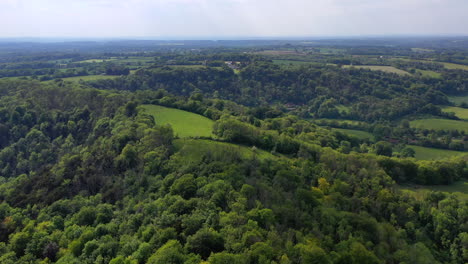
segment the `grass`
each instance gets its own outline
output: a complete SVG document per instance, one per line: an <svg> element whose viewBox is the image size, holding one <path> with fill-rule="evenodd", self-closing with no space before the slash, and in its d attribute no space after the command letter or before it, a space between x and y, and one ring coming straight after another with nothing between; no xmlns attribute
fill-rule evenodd
<svg viewBox="0 0 468 264"><path fill-rule="evenodd" d="M427 63L437 63L441 64L447 69L455 69L468 70L468 65L459 64L443 62L430 60L423 60L404 58L392 58L389 60L396 60L409 61L413 61Z"/></svg>
<svg viewBox="0 0 468 264"><path fill-rule="evenodd" d="M153 115L157 124L170 124L172 127L176 135L182 138L189 137L209 137L214 136L212 133L212 129L214 122L212 120L200 115L178 109L165 107L157 105L145 105L143 106L147 113Z"/></svg>
<svg viewBox="0 0 468 264"><path fill-rule="evenodd" d="M343 105L336 105L336 109L341 112L349 113L351 110L351 108L347 106Z"/></svg>
<svg viewBox="0 0 468 264"><path fill-rule="evenodd" d="M435 51L431 49L419 48L412 48L410 49L414 52L421 52L425 53L429 52L433 52Z"/></svg>
<svg viewBox="0 0 468 264"><path fill-rule="evenodd" d="M117 59L114 58L110 59L90 59L76 62L79 63L101 63L105 61L113 61Z"/></svg>
<svg viewBox="0 0 468 264"><path fill-rule="evenodd" d="M459 105L462 103L464 103L468 104L468 96L449 96L448 98L451 102L456 104Z"/></svg>
<svg viewBox="0 0 468 264"><path fill-rule="evenodd" d="M456 69L467 70L468 72L468 65L457 64L444 62L438 62L442 64L443 64L445 68L450 69Z"/></svg>
<svg viewBox="0 0 468 264"><path fill-rule="evenodd" d="M419 160L437 160L446 158L454 156L464 155L468 155L468 152L457 151L441 149L434 148L430 148L418 146L409 145L406 147L409 147L415 150L415 158Z"/></svg>
<svg viewBox="0 0 468 264"><path fill-rule="evenodd" d="M362 65L346 65L343 67L348 68L366 69L373 70L382 71L390 73L395 73L401 75L409 75L411 74L407 72L396 68L392 66L380 66Z"/></svg>
<svg viewBox="0 0 468 264"><path fill-rule="evenodd" d="M365 131L349 129L334 128L333 130L341 132L341 133L356 137L357 138L365 140L365 139L374 140L374 136L372 134Z"/></svg>
<svg viewBox="0 0 468 264"><path fill-rule="evenodd" d="M62 80L67 81L77 82L81 80L84 81L92 81L106 79L111 79L116 78L121 76L111 75L89 75L87 76L81 76L71 77L61 78Z"/></svg>
<svg viewBox="0 0 468 264"><path fill-rule="evenodd" d="M366 123L361 121L342 119L334 119L324 118L320 118L318 119L310 119L308 120L313 122L315 121L319 123L322 121L332 122L336 122L339 126L342 126L344 124L359 126L365 125ZM329 125L332 126L333 128L333 125Z"/></svg>
<svg viewBox="0 0 468 264"><path fill-rule="evenodd" d="M421 74L421 76L425 77L434 78L441 78L442 75L439 73L434 71L426 70L415 69L416 71L417 72Z"/></svg>
<svg viewBox="0 0 468 264"><path fill-rule="evenodd" d="M410 121L410 126L416 128L430 129L437 130L463 130L467 132L468 132L468 122L464 121L455 120L443 119L433 118L429 118L427 119L422 119Z"/></svg>
<svg viewBox="0 0 468 264"><path fill-rule="evenodd" d="M455 107L447 106L448 107L443 107L442 110L444 112L452 112L456 114L454 115L458 117L458 118L467 120L468 118L468 109L463 108L459 107Z"/></svg>
<svg viewBox="0 0 468 264"><path fill-rule="evenodd" d="M313 63L311 62L304 61L290 60L283 60L277 59L279 60L273 60L273 63L280 65L291 65L289 64L296 65L305 65Z"/></svg>
<svg viewBox="0 0 468 264"><path fill-rule="evenodd" d="M246 159L250 159L255 156L260 159L273 159L280 158L268 152L263 150L245 146L229 143L210 140L204 139L178 139L174 141L174 145L178 154L184 157L184 160L191 162L200 162L203 155L209 152L215 155L226 156L238 155L239 158Z"/></svg>
<svg viewBox="0 0 468 264"><path fill-rule="evenodd" d="M459 199L464 201L468 201L468 181L459 181L449 185L445 185L423 186L419 185L401 186L400 190L411 195L416 198L422 200L426 197L429 192L434 191L438 191L443 192L447 194L452 194L456 195Z"/></svg>

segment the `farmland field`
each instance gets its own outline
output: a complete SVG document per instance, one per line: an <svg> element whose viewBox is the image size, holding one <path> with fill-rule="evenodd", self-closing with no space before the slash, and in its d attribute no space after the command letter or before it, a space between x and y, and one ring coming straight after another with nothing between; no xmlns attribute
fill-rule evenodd
<svg viewBox="0 0 468 264"><path fill-rule="evenodd" d="M187 137L201 137L199 136L208 137L213 136L212 131L213 121L203 116L189 112L173 108L170 108L157 105L145 105L143 106L147 113L153 115L157 124L170 124L174 130L174 134L182 138Z"/></svg>
<svg viewBox="0 0 468 264"><path fill-rule="evenodd" d="M333 124L334 123L336 123L337 127L341 127L345 124L350 125L361 126L366 124L365 122L353 120L341 119L333 119L325 118L322 118L318 119L311 119L310 121L314 122L315 121L320 124L321 123L332 123L328 126L335 127Z"/></svg>
<svg viewBox="0 0 468 264"><path fill-rule="evenodd" d="M121 76L111 75L89 75L87 76L81 76L71 77L61 78L62 80L67 81L77 82L81 80L84 81L92 81L106 79L111 79L116 78Z"/></svg>
<svg viewBox="0 0 468 264"><path fill-rule="evenodd" d="M295 65L305 65L313 63L313 62L302 61L292 60L273 60L274 63L280 65L288 65L290 64Z"/></svg>
<svg viewBox="0 0 468 264"><path fill-rule="evenodd" d="M433 118L430 118L426 119L422 119L410 121L410 126L416 128L421 128L439 130L463 130L468 132L468 122L464 121L455 120L443 119Z"/></svg>
<svg viewBox="0 0 468 264"><path fill-rule="evenodd" d="M416 69L416 72L420 73L423 77L437 78L441 78L441 74L437 72L428 70L424 70Z"/></svg>
<svg viewBox="0 0 468 264"><path fill-rule="evenodd" d="M202 157L204 153L210 152L215 155L234 155L239 154L239 158L246 159L251 159L255 154L258 159L275 158L279 158L275 156L268 152L260 149L253 149L255 148L235 144L210 140L200 139L177 139L173 142L178 153L178 155L182 155L187 160L195 162L199 162Z"/></svg>
<svg viewBox="0 0 468 264"><path fill-rule="evenodd" d="M109 58L111 59L90 59L76 62L79 63L101 63L107 61L114 61L117 59L113 58Z"/></svg>
<svg viewBox="0 0 468 264"><path fill-rule="evenodd" d="M442 108L443 112L451 112L455 113L456 116L461 119L468 119L468 109L463 108L459 107L444 107Z"/></svg>
<svg viewBox="0 0 468 264"><path fill-rule="evenodd" d="M422 147L420 146L409 145L406 147L409 147L415 150L415 158L419 160L435 160L461 155L468 155L468 152L464 152L458 151L449 150L433 148Z"/></svg>
<svg viewBox="0 0 468 264"><path fill-rule="evenodd" d="M335 130L348 135L356 137L360 139L367 139L374 140L374 136L372 134L365 131L349 129L334 128L333 130Z"/></svg>
<svg viewBox="0 0 468 264"><path fill-rule="evenodd" d="M443 64L445 68L450 69L456 69L467 70L468 72L468 66L466 65L450 63L442 62L438 62L442 64Z"/></svg>
<svg viewBox="0 0 468 264"><path fill-rule="evenodd" d="M401 75L410 75L408 72L398 69L392 66L380 66L362 65L347 65L343 66L346 68L350 68L365 69L382 71L390 73L395 73Z"/></svg>
<svg viewBox="0 0 468 264"><path fill-rule="evenodd" d="M423 186L417 185L405 186L401 186L399 189L413 196L418 199L424 199L429 192L434 191L438 191L443 192L449 194L453 194L462 200L468 201L468 181L460 181L447 185Z"/></svg>

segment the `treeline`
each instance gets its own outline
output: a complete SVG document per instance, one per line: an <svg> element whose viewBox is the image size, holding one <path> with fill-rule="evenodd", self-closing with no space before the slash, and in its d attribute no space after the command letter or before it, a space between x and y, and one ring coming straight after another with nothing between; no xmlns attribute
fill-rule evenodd
<svg viewBox="0 0 468 264"><path fill-rule="evenodd" d="M113 80L99 80L88 83L99 89L140 90L153 90L164 89L174 94L188 96L195 91L218 98L232 100L238 103L250 106L257 106L274 103L284 105L289 104L297 108L299 115L326 118L344 118L370 121L381 120L394 120L416 112L425 113L434 113L429 105L448 104L447 98L441 91L450 91L456 86L460 89L465 89L459 85L459 77L450 82L441 79L435 83L426 83L422 80L417 78L399 76L382 72L353 69L346 70L333 67L317 68L310 66L288 68L280 67L266 61L252 61L237 74L227 67L216 68L210 67L187 68L173 67L158 67L153 69L139 70L135 75ZM348 110L342 110L340 106L345 106Z"/></svg>

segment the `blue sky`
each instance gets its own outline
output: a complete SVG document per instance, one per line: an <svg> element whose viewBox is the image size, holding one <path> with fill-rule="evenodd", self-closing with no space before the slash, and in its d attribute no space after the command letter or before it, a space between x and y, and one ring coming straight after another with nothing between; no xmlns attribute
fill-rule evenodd
<svg viewBox="0 0 468 264"><path fill-rule="evenodd" d="M179 37L199 38L216 36L223 37L253 37L334 36L385 35L405 35L409 34L428 35L468 35L468 0L131 0L0 0L0 37L158 37L162 38Z"/></svg>

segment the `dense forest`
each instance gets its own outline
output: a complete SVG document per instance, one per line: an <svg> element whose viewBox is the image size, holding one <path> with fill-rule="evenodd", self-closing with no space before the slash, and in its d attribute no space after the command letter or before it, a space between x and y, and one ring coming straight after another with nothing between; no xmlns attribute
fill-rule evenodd
<svg viewBox="0 0 468 264"><path fill-rule="evenodd" d="M271 46L206 48L193 50L199 43L182 50L152 50L129 59L129 54L119 54L120 45L111 53L72 53L3 55L0 74L20 69L25 75L0 79L0 263L109 263L113 264L172 263L252 264L323 263L468 263L468 208L465 195L450 192L430 191L416 195L405 190L406 186L445 186L468 181L468 160L466 155L455 155L442 159L415 159L414 145L466 151L464 128L441 130L415 127L410 124L419 118L435 118L463 125L464 119L444 110L446 106L461 109L451 98L466 94L468 74L463 69L444 69L442 64L423 63L419 66L407 61L398 61L398 69L432 71L441 75L432 78L329 64L326 60L353 58L351 52L379 54L390 53L387 47L338 46L345 53L337 55L314 54L319 48L297 46L294 54L307 52L315 61L298 65L290 64L292 54L287 53L288 65L279 64L276 56L263 55L264 50L283 51L285 45L275 42ZM209 135L182 137L176 126L161 121L162 115L148 110L151 105L190 112L212 122ZM431 57L442 63L442 55L463 62L464 49L434 43L440 50ZM95 79L66 79L75 75L53 76L69 70ZM400 56L413 53L403 44L392 51ZM368 132L373 138L360 138L345 131ZM353 57L364 65L375 58ZM63 63L72 68L62 71ZM451 47L453 53L441 52Z"/></svg>

